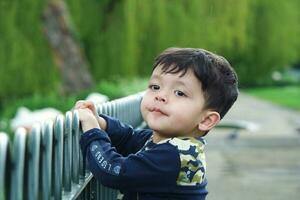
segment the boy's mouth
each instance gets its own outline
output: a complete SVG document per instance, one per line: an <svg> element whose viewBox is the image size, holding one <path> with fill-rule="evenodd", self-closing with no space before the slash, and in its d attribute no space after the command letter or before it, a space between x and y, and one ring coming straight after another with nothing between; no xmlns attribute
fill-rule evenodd
<svg viewBox="0 0 300 200"><path fill-rule="evenodd" d="M158 108L153 108L149 109L150 111L151 112L158 113L162 115L166 115L167 117L167 114L160 109Z"/></svg>

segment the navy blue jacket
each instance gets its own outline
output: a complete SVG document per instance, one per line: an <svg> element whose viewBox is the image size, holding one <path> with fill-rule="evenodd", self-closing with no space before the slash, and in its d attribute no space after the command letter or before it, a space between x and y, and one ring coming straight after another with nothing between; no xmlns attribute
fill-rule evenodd
<svg viewBox="0 0 300 200"><path fill-rule="evenodd" d="M146 129L134 130L132 127L122 123L118 120L105 115L100 115L107 121L107 127L106 131L98 129L92 129L82 134L80 141L81 148L84 156L87 160L89 169L92 173L103 185L120 190L124 195L123 200L132 200L136 199L143 200L175 199L194 200L201 200L205 199L207 192L206 188L207 182L205 176L205 157L203 151L205 141L201 138L196 139L188 137L176 138L171 138L160 142L156 144L152 142L152 130Z"/></svg>

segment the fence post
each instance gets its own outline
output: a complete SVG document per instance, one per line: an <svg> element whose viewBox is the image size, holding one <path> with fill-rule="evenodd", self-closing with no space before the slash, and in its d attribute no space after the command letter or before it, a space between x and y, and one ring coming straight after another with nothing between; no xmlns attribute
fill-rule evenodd
<svg viewBox="0 0 300 200"><path fill-rule="evenodd" d="M53 187L51 186L52 180L52 159L53 139L53 123L52 121L48 121L43 124L41 138L41 165L42 163L41 170L41 177L40 179L41 183L41 187L40 198L44 200L48 200L51 198L52 192L51 188Z"/></svg>
<svg viewBox="0 0 300 200"><path fill-rule="evenodd" d="M39 174L40 168L39 170L40 152L40 142L41 128L39 124L35 124L32 129L31 133L28 136L27 148L28 152L28 160L27 162L28 166L27 171L28 169L28 184L24 187L27 187L27 199L32 199L37 200L38 198L38 188Z"/></svg>
<svg viewBox="0 0 300 200"><path fill-rule="evenodd" d="M78 111L74 110L73 112L73 116L72 133L72 179L74 183L78 184L79 182L79 144L79 116Z"/></svg>
<svg viewBox="0 0 300 200"><path fill-rule="evenodd" d="M62 197L62 187L63 169L62 171L63 165L63 133L64 127L63 129L64 120L62 115L58 115L55 122L54 127L54 168L53 173L54 179L53 184L54 182L54 198L57 200L61 199Z"/></svg>
<svg viewBox="0 0 300 200"><path fill-rule="evenodd" d="M25 157L26 137L26 131L24 128L20 128L15 132L15 136L13 144L12 155L12 169L10 187L10 199L13 200L22 200L24 196L23 190L24 188L24 169Z"/></svg>
<svg viewBox="0 0 300 200"><path fill-rule="evenodd" d="M65 116L64 136L64 164L63 169L64 173L64 177L63 181L64 189L66 192L70 192L71 190L71 183L72 165L72 151L71 153L72 147L72 112L70 111L68 111Z"/></svg>
<svg viewBox="0 0 300 200"><path fill-rule="evenodd" d="M7 187L5 183L9 175L8 171L9 169L7 168L9 160L8 161L9 153L10 153L8 149L9 145L9 140L8 136L4 133L1 133L0 131L0 200L4 200L7 199L6 187Z"/></svg>

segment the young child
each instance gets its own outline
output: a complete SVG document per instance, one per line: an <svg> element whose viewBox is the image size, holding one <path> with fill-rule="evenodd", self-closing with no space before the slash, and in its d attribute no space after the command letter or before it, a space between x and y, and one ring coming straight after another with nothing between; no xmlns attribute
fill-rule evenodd
<svg viewBox="0 0 300 200"><path fill-rule="evenodd" d="M98 116L94 106L91 102L83 101L78 101L74 107L78 110L83 131L80 142L82 151L88 162L89 169L93 174L103 185L118 189L124 194L123 200L147 200L170 199L199 200L205 199L207 194L206 165L204 150L205 142L203 138L220 120L230 108L236 100L238 95L237 78L236 74L226 59L203 49L181 48L169 48L160 54L155 61L148 88L141 103L142 116L150 129L140 130L135 130L131 127L111 117L102 114Z"/></svg>

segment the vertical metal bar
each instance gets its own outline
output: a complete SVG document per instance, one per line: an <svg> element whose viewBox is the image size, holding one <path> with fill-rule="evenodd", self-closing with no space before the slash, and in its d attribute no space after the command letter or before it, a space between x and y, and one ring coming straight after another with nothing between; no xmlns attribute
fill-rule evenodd
<svg viewBox="0 0 300 200"><path fill-rule="evenodd" d="M111 102L111 107L112 111L111 115L114 117L116 117L116 112L117 114L116 109L116 102Z"/></svg>
<svg viewBox="0 0 300 200"><path fill-rule="evenodd" d="M47 200L51 199L52 190L51 192L52 176L52 160L53 140L53 123L52 121L48 121L43 124L42 128L41 141L41 179L40 177L41 186L40 199Z"/></svg>
<svg viewBox="0 0 300 200"><path fill-rule="evenodd" d="M79 182L79 153L80 155L79 148L79 116L78 111L74 110L73 112L72 135L72 179L74 183L78 184Z"/></svg>
<svg viewBox="0 0 300 200"><path fill-rule="evenodd" d="M85 174L86 172L85 170L86 166L84 164L87 162L83 161L83 156L81 151L79 147L79 144L77 144L77 145L79 149L79 172L80 178L85 178ZM82 130L80 128L79 133L79 137L82 133Z"/></svg>
<svg viewBox="0 0 300 200"><path fill-rule="evenodd" d="M115 104L116 114L115 112L116 116L114 117L118 118L120 114L120 110L119 109L120 105L116 102Z"/></svg>
<svg viewBox="0 0 300 200"><path fill-rule="evenodd" d="M35 200L38 199L39 171L40 171L39 167L40 157L40 144L41 128L39 124L35 124L32 129L31 133L28 136L28 141L27 146L29 158L27 161L28 165L28 179L27 192L27 199L31 199Z"/></svg>
<svg viewBox="0 0 300 200"><path fill-rule="evenodd" d="M96 107L96 109L99 116L102 112L102 110L103 104L98 104Z"/></svg>
<svg viewBox="0 0 300 200"><path fill-rule="evenodd" d="M108 107L106 102L104 105L103 103L103 112L104 114L108 114Z"/></svg>
<svg viewBox="0 0 300 200"><path fill-rule="evenodd" d="M8 199L7 196L9 194L6 194L6 187L5 182L9 174L7 172L9 169L7 167L9 160L7 159L9 155L9 149L8 151L9 145L9 139L7 135L8 134L2 133L0 131L0 200L3 200Z"/></svg>
<svg viewBox="0 0 300 200"><path fill-rule="evenodd" d="M92 178L91 182L90 180L90 199L93 200L97 200L97 191L98 187L97 189L98 185L97 182L98 182L95 178Z"/></svg>
<svg viewBox="0 0 300 200"><path fill-rule="evenodd" d="M77 146L78 146L79 160L79 174L81 179L84 179L86 176L87 171L86 170L86 161L82 160L84 159L83 156L83 155L80 149L79 139L82 134L82 130L79 124L78 134L77 132L78 141ZM80 122L79 123L80 125Z"/></svg>
<svg viewBox="0 0 300 200"><path fill-rule="evenodd" d="M86 186L85 190L84 191L84 199L86 200L90 200L90 188L91 180Z"/></svg>
<svg viewBox="0 0 300 200"><path fill-rule="evenodd" d="M106 114L109 115L110 115L110 102L107 102L105 105L106 110Z"/></svg>
<svg viewBox="0 0 300 200"><path fill-rule="evenodd" d="M100 186L99 181L96 180L94 185L95 189L96 192L95 197L96 200L100 199L100 195L99 192ZM95 179L94 177L93 179Z"/></svg>
<svg viewBox="0 0 300 200"><path fill-rule="evenodd" d="M72 162L71 163L72 156L71 152L72 148L72 112L70 111L68 111L65 116L64 136L64 164L63 168L64 174L63 182L64 188L65 191L70 192L71 190L71 184Z"/></svg>
<svg viewBox="0 0 300 200"><path fill-rule="evenodd" d="M127 98L126 100L127 101L123 103L127 106L124 106L123 110L124 116L123 120L125 121L123 122L130 124L131 120L131 119L132 118L128 117L125 116L129 116L128 113L130 105L130 100L129 102Z"/></svg>
<svg viewBox="0 0 300 200"><path fill-rule="evenodd" d="M133 102L135 99L136 98L131 97L130 98L130 99L129 98L126 103L127 103L126 110L127 111L125 111L127 116L132 116L130 114L131 106L132 102L129 100L131 99ZM131 123L133 120L132 119L134 116L130 117L131 118L127 117L127 121L128 119L127 123L131 124Z"/></svg>
<svg viewBox="0 0 300 200"><path fill-rule="evenodd" d="M113 113L112 102L108 102L108 114L111 116L113 116Z"/></svg>
<svg viewBox="0 0 300 200"><path fill-rule="evenodd" d="M57 200L61 199L62 195L62 180L63 176L62 172L63 162L63 126L64 128L63 123L64 120L62 115L58 115L55 122L54 127L54 169L53 174L54 182L54 198Z"/></svg>
<svg viewBox="0 0 300 200"><path fill-rule="evenodd" d="M114 104L114 115L117 119L118 113L118 105L116 101Z"/></svg>
<svg viewBox="0 0 300 200"><path fill-rule="evenodd" d="M23 128L19 128L15 133L14 144L13 142L12 159L12 168L11 183L10 188L15 188L10 190L10 199L13 200L22 200L24 196L23 194L23 190L24 170L26 141L26 130Z"/></svg>
<svg viewBox="0 0 300 200"><path fill-rule="evenodd" d="M118 108L119 112L118 119L122 121L123 117L123 113L122 109L123 107L123 103L121 101L117 101L118 106L119 104L119 110Z"/></svg>

